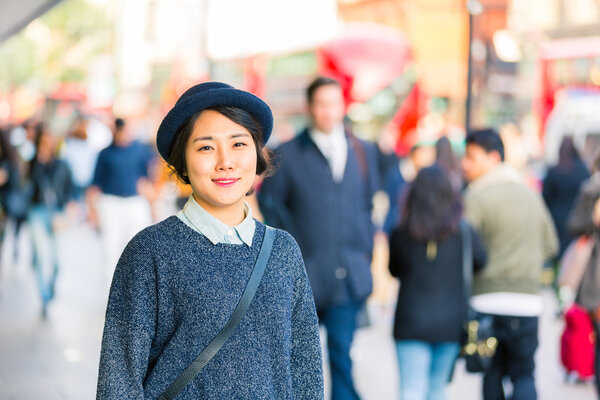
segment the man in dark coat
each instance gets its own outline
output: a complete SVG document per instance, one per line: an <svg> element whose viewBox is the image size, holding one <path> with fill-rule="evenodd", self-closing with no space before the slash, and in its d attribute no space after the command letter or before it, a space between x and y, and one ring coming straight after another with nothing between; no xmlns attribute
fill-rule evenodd
<svg viewBox="0 0 600 400"><path fill-rule="evenodd" d="M272 213L296 239L302 251L313 292L320 321L326 328L332 379L332 399L358 399L351 375L351 360L349 354L356 325L356 315L373 289L370 267L373 246L374 226L371 220L372 198L379 185L375 147L358 139L343 127L344 100L340 84L333 79L320 77L307 88L308 108L314 124L305 129L294 139L281 145L275 152L276 173L265 180L259 194L259 201L274 210L264 210L267 223L277 223L268 219Z"/></svg>

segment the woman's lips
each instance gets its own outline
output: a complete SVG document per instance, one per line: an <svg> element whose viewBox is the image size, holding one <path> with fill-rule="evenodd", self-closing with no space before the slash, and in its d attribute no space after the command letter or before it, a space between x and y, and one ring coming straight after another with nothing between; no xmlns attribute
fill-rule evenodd
<svg viewBox="0 0 600 400"><path fill-rule="evenodd" d="M212 181L216 184L222 187L229 187L233 185L238 182L240 178L224 178L222 179L213 179Z"/></svg>

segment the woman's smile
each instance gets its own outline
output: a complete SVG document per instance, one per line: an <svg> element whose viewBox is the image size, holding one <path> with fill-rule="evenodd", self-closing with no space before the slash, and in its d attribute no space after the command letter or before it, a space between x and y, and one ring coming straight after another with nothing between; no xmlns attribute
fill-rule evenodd
<svg viewBox="0 0 600 400"><path fill-rule="evenodd" d="M240 180L240 178L219 178L217 179L216 179L211 180L216 184L222 187L230 187L232 186Z"/></svg>

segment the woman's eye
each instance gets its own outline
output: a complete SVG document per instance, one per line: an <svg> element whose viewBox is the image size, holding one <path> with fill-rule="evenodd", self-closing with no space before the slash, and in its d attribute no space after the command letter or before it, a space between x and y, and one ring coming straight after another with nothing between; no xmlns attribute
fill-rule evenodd
<svg viewBox="0 0 600 400"><path fill-rule="evenodd" d="M237 142L239 143L235 143L234 146L235 147L243 147L247 146L247 144L242 142Z"/></svg>
<svg viewBox="0 0 600 400"><path fill-rule="evenodd" d="M198 149L200 151L204 151L211 150L211 147L209 146L203 146Z"/></svg>

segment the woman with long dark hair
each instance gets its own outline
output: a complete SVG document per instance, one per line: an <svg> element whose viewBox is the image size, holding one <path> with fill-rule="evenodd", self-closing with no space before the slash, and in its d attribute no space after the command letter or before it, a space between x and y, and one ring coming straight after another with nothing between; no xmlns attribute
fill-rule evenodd
<svg viewBox="0 0 600 400"><path fill-rule="evenodd" d="M401 223L390 235L390 256L389 267L391 274L401 280L394 323L394 330L401 384L401 400L443 399L446 385L459 350L463 324L467 315L467 308L463 276L462 240L472 240L473 262L476 269L482 268L486 261L485 251L474 230L468 227L469 237L463 238L460 230L462 211L460 197L440 167L432 166L421 170L409 189Z"/></svg>

